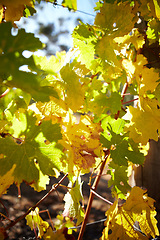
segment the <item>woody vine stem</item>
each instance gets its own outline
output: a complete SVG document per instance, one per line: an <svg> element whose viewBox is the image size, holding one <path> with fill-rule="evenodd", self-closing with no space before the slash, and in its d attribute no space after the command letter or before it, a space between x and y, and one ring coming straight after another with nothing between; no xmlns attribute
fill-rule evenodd
<svg viewBox="0 0 160 240"><path fill-rule="evenodd" d="M94 196L95 195L93 191L90 191L90 194L88 203L85 215L84 220L82 224L78 238L78 240L82 240L82 239L85 229L87 223L91 208ZM99 172L93 184L92 188L95 192L97 188L99 182L105 166L110 153L110 150L109 149L105 151L105 158L101 165Z"/></svg>
<svg viewBox="0 0 160 240"><path fill-rule="evenodd" d="M58 187L64 180L68 175L68 173L64 175L57 184L54 184L48 193L36 203L33 207L29 208L27 212L19 217L14 221L11 222L5 229L5 231L9 229L15 225L17 223L26 217L30 212L35 210L35 208L41 204L50 194L58 188Z"/></svg>

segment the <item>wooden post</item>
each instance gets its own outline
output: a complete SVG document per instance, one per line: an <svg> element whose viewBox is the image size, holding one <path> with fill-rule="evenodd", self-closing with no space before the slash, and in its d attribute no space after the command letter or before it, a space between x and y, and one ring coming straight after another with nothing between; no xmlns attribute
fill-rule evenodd
<svg viewBox="0 0 160 240"><path fill-rule="evenodd" d="M142 166L137 167L134 171L134 175L135 185L138 186L142 187L147 189L147 192L149 196L156 200L155 206L156 208L157 213L158 227L160 231L160 140L158 141L150 140L149 145L150 143L150 148L145 160L143 168Z"/></svg>

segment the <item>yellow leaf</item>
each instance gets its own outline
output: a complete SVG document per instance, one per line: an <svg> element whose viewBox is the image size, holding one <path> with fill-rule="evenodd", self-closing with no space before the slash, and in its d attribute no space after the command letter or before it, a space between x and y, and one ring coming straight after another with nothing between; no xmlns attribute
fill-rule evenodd
<svg viewBox="0 0 160 240"><path fill-rule="evenodd" d="M27 224L28 225L29 225L32 231L34 228L38 228L38 237L40 237L41 238L49 227L49 223L45 221L43 221L41 217L39 215L39 209L38 207L33 211L32 211L26 216Z"/></svg>
<svg viewBox="0 0 160 240"><path fill-rule="evenodd" d="M142 34L141 35L137 29L133 30L132 31L132 35L128 34L129 35L125 35L122 37L118 37L114 38L114 41L120 45L122 46L123 44L125 47L130 46L128 45L132 43L134 46L136 50L137 50L143 47L143 46L145 42L144 36Z"/></svg>
<svg viewBox="0 0 160 240"><path fill-rule="evenodd" d="M0 24L3 18L3 5L0 4Z"/></svg>
<svg viewBox="0 0 160 240"><path fill-rule="evenodd" d="M140 72L137 72L137 70L136 71L136 75L138 75L137 78L136 78L140 86L140 93L141 95L146 92L150 90L152 92L153 92L159 83L158 81L159 79L159 73L155 72L153 68L147 69L149 68L142 68L144 69Z"/></svg>
<svg viewBox="0 0 160 240"><path fill-rule="evenodd" d="M131 8L130 5L125 3L117 4L112 4L104 2L103 6L100 9L100 13L97 14L95 20L95 24L100 26L103 28L107 28L107 29L115 31L115 35L117 31L118 34L122 36L125 34L129 33L132 28L134 27L134 23L132 20L134 16L135 15L131 12Z"/></svg>
<svg viewBox="0 0 160 240"><path fill-rule="evenodd" d="M131 80L135 72L135 67L132 61L127 59L123 59L122 61L122 65L124 69L125 69L128 76L130 80Z"/></svg>
<svg viewBox="0 0 160 240"><path fill-rule="evenodd" d="M6 7L5 14L5 20L8 21L12 21L12 22L20 20L20 19L23 15L23 11L24 11L26 5L32 7L33 7L33 1L31 0L18 0L14 1L6 0L2 0L1 3L3 5Z"/></svg>
<svg viewBox="0 0 160 240"><path fill-rule="evenodd" d="M51 119L52 120L52 124L58 123L62 122L62 118L66 117L66 106L64 102L60 99L55 99L51 97L51 100L48 102L43 103L41 102L36 103L36 106L39 110L42 115L42 116L40 116L41 120L44 115L46 121Z"/></svg>
<svg viewBox="0 0 160 240"><path fill-rule="evenodd" d="M114 202L114 203L106 213L107 219L105 223L105 228L103 232L101 240L111 240L115 239L124 240L146 240L150 238L150 237L155 238L156 235L159 235L158 229L156 225L157 221L155 218L156 212L154 206L154 200L146 195L146 191L145 191L138 187L134 187L131 191L129 196L124 204L118 207L118 201Z"/></svg>
<svg viewBox="0 0 160 240"><path fill-rule="evenodd" d="M157 0L153 0L153 2L155 6L155 10L157 18L160 19L160 7Z"/></svg>
<svg viewBox="0 0 160 240"><path fill-rule="evenodd" d="M66 154L68 155L70 171L72 171L75 166L78 170L87 171L92 167L94 166L96 159L94 158L102 156L101 155L101 153L102 147L99 141L101 128L100 124L96 123L93 123L93 121L92 117L85 115L86 116L81 116L80 122L75 124L75 118L71 115L70 114L70 118L65 120L67 122L63 122L64 128L63 140L58 141L64 146Z"/></svg>
<svg viewBox="0 0 160 240"><path fill-rule="evenodd" d="M44 240L49 240L47 239L54 240L66 240L65 236L64 235L62 230L58 230L55 232L54 233L51 227L50 227L44 235L44 237L43 235Z"/></svg>
<svg viewBox="0 0 160 240"><path fill-rule="evenodd" d="M32 187L37 191L39 192L43 190L46 190L46 185L50 184L49 183L49 179L50 180L48 175L42 174L44 173L40 170L39 166L35 166L38 168L39 173L39 177L38 181L30 185Z"/></svg>
<svg viewBox="0 0 160 240"><path fill-rule="evenodd" d="M5 175L1 176L0 177L0 197L3 193L4 194L11 184L13 184L14 180L14 176L12 175L16 166L17 165L13 165L13 166Z"/></svg>
<svg viewBox="0 0 160 240"><path fill-rule="evenodd" d="M130 123L126 125L125 130L129 132L129 137L133 139L135 142L140 143L143 145L147 144L148 140L151 139L158 141L158 135L157 130L159 130L160 128L160 114L159 110L157 107L158 103L159 104L157 100L153 99L150 99L141 97L140 100L140 107L135 108L131 106L130 105L127 111L127 115L125 117L126 120L130 120Z"/></svg>
<svg viewBox="0 0 160 240"><path fill-rule="evenodd" d="M62 68L60 72L64 82L64 87L66 92L65 97L65 101L68 107L74 111L75 112L80 109L81 105L82 106L84 102L85 92L85 90L81 82L80 81L79 77L72 69L68 63L67 65Z"/></svg>

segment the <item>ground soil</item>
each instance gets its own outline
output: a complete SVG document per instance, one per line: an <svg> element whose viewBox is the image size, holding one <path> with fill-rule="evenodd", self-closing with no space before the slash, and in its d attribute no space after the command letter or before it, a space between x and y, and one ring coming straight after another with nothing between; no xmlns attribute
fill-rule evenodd
<svg viewBox="0 0 160 240"><path fill-rule="evenodd" d="M57 183L62 176L61 175L59 179L51 178L50 185L48 185L46 191L36 192L29 186L27 186L24 182L21 186L21 194L22 196L19 200L18 196L18 192L17 188L14 184L9 188L8 193L2 196L1 200L5 207L5 209L0 202L0 212L8 216L11 220L15 220L18 217L24 214L30 207L34 206L36 202L38 202L51 188L52 184ZM47 210L49 211L53 223L55 222L57 214L62 213L64 207L64 203L63 199L66 192L66 188L62 187L58 187L57 191L52 192L39 206L40 211ZM25 219L24 219L19 222L7 232L8 236L7 240L11 239L12 240L29 240L36 239L35 236L34 231L31 231L30 227L27 226ZM93 202L91 211L88 222L91 223L106 218L105 213L109 207L107 203L96 197L95 197ZM92 240L96 240L100 238L104 227L104 222L98 222L100 223L95 223L91 225L87 225L84 235L83 239ZM98 187L97 192L105 198L111 201L113 201L110 190L107 186L108 176L102 176ZM90 174L83 175L84 184L83 185L83 196L84 194L85 208L88 201L89 194L90 190L88 185L87 185ZM46 212L41 214L43 220L49 221L48 215ZM77 233L74 233L76 240L78 235L79 229L78 229ZM63 183L66 187L68 183L66 179ZM4 226L8 224L7 221L3 221Z"/></svg>

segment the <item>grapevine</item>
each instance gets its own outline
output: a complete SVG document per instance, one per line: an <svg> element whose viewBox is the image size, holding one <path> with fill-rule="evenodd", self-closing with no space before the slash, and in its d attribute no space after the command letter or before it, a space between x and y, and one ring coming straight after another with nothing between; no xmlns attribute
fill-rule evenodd
<svg viewBox="0 0 160 240"><path fill-rule="evenodd" d="M19 187L23 181L39 192L46 189L51 176L58 178L61 172L65 176L53 186L50 191L23 215L13 221L0 212L3 218L0 230L0 239L7 239L7 231L25 217L28 225L35 233L36 239L68 239L71 235L73 226L82 226L77 240L82 239L88 219L94 195L101 196L96 192L98 184L103 173L111 174L108 186L112 188L112 194L116 199L113 204L106 200L111 206L106 213L107 217L101 239L152 239L159 235L154 204L154 200L147 195L146 191L136 186L132 188L129 183L129 178L135 165L143 165L148 151L148 143L150 139L158 141L160 128L160 93L160 55L160 4L158 0L136 0L98 1L95 10L95 20L93 25L81 23L72 32L73 42L73 48L68 51L58 52L49 58L42 56L37 56L35 52L44 47L40 40L31 33L27 33L24 29L18 29L17 35L12 35L12 29L17 27L15 23L23 17L32 16L35 12L35 0L17 1L0 0L0 147L0 196L6 193L9 187L14 183ZM68 177L69 182L64 199L64 211L62 215L58 215L59 225L50 224L41 218L38 207L46 197L60 185L63 180ZM90 195L86 210L82 207L83 197L81 176L90 172L96 176L92 185L89 181ZM77 0L63 0L62 5L70 10L77 10ZM30 57L26 58L23 53L26 49L32 53ZM119 198L125 201L122 205L118 205ZM47 1L56 6L57 1ZM3 225L6 220L11 222L7 225ZM27 70L22 70L24 65L27 66ZM35 228L39 229L37 235Z"/></svg>

